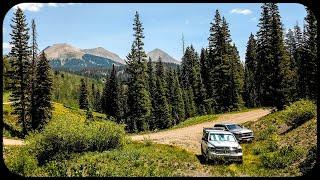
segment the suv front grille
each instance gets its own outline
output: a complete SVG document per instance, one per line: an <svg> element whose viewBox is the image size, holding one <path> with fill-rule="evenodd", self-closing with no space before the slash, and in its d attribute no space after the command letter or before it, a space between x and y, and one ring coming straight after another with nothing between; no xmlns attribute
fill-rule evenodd
<svg viewBox="0 0 320 180"><path fill-rule="evenodd" d="M236 150L234 149L235 150L230 150L230 148L228 147L216 147L215 152L219 154L231 154L229 153L234 154L236 154Z"/></svg>
<svg viewBox="0 0 320 180"><path fill-rule="evenodd" d="M252 135L251 131L250 133L244 133L243 132L242 137L251 136L252 136Z"/></svg>

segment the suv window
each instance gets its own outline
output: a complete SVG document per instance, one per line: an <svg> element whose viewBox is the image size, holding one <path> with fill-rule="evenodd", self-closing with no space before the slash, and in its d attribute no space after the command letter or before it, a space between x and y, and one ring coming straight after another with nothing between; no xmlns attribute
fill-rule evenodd
<svg viewBox="0 0 320 180"><path fill-rule="evenodd" d="M216 124L215 126L214 124L214 127L218 127L226 129L226 127L225 126L220 124Z"/></svg>
<svg viewBox="0 0 320 180"><path fill-rule="evenodd" d="M235 129L242 129L242 127L236 124L230 124L232 125L227 125L228 129L232 130Z"/></svg>

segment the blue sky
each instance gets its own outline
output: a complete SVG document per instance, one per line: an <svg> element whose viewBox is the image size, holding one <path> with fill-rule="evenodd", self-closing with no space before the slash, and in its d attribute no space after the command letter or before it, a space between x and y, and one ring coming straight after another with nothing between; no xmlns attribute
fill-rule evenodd
<svg viewBox="0 0 320 180"><path fill-rule="evenodd" d="M186 46L192 44L198 52L204 47L208 45L207 39L209 35L210 22L213 21L215 10L219 9L221 15L225 17L229 25L232 40L237 45L241 60L244 60L247 41L251 32L256 33L258 29L257 26L261 11L261 4L255 3L194 3L172 4L159 3L109 4L88 4L64 3L64 4L52 3L38 4L32 3L20 4L20 8L24 9L29 26L32 18L35 18L37 24L38 40L39 47L41 50L50 45L57 43L67 43L80 48L89 48L102 47L117 54L122 58L125 58L129 51L133 40L133 32L132 27L135 11L139 12L144 29L145 39L145 50L148 52L156 48L160 48L178 60L182 57L182 48L181 37L183 32ZM279 4L280 15L285 29L291 28L298 22L301 27L303 24L303 20L306 15L305 7L300 4L296 4L292 3L288 4ZM8 43L10 39L9 33L11 32L10 24L14 9L16 8L12 8L5 17L3 24L3 37L4 53L8 53L10 46Z"/></svg>

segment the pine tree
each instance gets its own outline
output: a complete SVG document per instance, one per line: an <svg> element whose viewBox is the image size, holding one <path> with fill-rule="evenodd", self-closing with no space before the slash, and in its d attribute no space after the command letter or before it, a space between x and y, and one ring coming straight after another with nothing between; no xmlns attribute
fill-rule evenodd
<svg viewBox="0 0 320 180"><path fill-rule="evenodd" d="M52 108L53 108L51 103L52 93L52 86L51 67L49 61L46 57L45 53L43 51L40 55L39 60L37 63L35 80L36 85L34 90L35 94L35 102L36 112L32 122L32 125L33 129L43 129L44 125L51 119L52 115Z"/></svg>
<svg viewBox="0 0 320 180"><path fill-rule="evenodd" d="M292 85L290 88L290 92L291 102L295 101L299 99L299 82L298 84L299 79L298 68L298 64L300 64L302 55L303 55L302 42L302 34L298 25L296 25L295 27L294 25L294 30L289 29L287 34L286 35L285 43L287 52L289 56L288 55L290 62L290 68L292 71L292 76L297 78L292 78Z"/></svg>
<svg viewBox="0 0 320 180"><path fill-rule="evenodd" d="M136 12L133 25L134 35L135 39L132 45L131 51L127 57L127 67L126 71L128 72L129 76L128 83L129 87L128 92L128 107L130 108L127 123L129 131L142 131L148 129L148 121L152 115L151 112L152 106L149 93L147 89L148 85L146 69L146 55L143 49L144 42L142 41L144 37L142 24L140 20L138 12Z"/></svg>
<svg viewBox="0 0 320 180"><path fill-rule="evenodd" d="M171 73L170 83L169 87L172 87L170 94L171 99L170 103L172 107L171 110L171 115L174 120L174 123L172 124L177 124L182 121L185 117L185 105L184 105L182 89L181 89L179 81L178 76L175 70L173 70L173 73Z"/></svg>
<svg viewBox="0 0 320 180"><path fill-rule="evenodd" d="M88 93L85 81L84 79L81 79L80 92L79 101L79 105L80 109L85 109L86 111L89 107L88 98Z"/></svg>
<svg viewBox="0 0 320 180"><path fill-rule="evenodd" d="M224 78L222 74L222 62L223 64L221 48L222 44L222 37L221 39L222 29L221 24L222 22L220 14L218 10L216 10L215 16L213 22L209 23L211 24L210 31L210 35L208 39L209 41L207 63L209 71L207 72L208 74L208 78L206 88L206 90L208 97L212 99L212 108L213 112L221 112L223 99L220 95L223 81L222 83L222 78ZM228 81L226 78L224 81Z"/></svg>
<svg viewBox="0 0 320 180"><path fill-rule="evenodd" d="M114 64L113 63L111 74L110 72L110 76L106 81L103 96L103 111L107 116L111 116L114 118L119 119L118 114L119 116L119 94L118 81L116 76L117 72L116 72Z"/></svg>
<svg viewBox="0 0 320 180"><path fill-rule="evenodd" d="M227 23L224 17L222 17L222 20L218 10L216 10L215 18L211 24L210 30L208 55L207 58L208 76L206 87L207 94L211 105L212 103L212 110L215 112L219 112L228 111L234 108L234 104L241 104L241 102L234 102L238 100L235 95L241 93L241 88L237 88L236 87L233 74L233 59L237 59L237 56L232 47L230 34ZM241 81L239 86L241 87ZM238 72L239 68L238 70L234 72Z"/></svg>
<svg viewBox="0 0 320 180"><path fill-rule="evenodd" d="M155 98L157 86L156 88L156 78L153 65L150 57L149 60L147 64L148 82L149 90L152 106L152 116L149 121L149 128L152 130L156 128L156 124L155 123L156 121L155 116L156 100Z"/></svg>
<svg viewBox="0 0 320 180"><path fill-rule="evenodd" d="M184 55L182 59L182 74L183 86L184 88L191 87L193 92L194 97L193 101L196 103L197 109L197 113L200 114L206 114L206 109L205 104L206 94L204 86L202 82L201 74L200 69L200 64L198 55L195 51L192 45L189 47L187 47Z"/></svg>
<svg viewBox="0 0 320 180"><path fill-rule="evenodd" d="M233 45L233 46L231 49L231 54L230 52L231 57L230 57L232 62L231 63L231 91L232 89L231 96L231 110L238 110L242 108L244 103L242 97L243 91L244 77L244 73L242 63L241 65L239 54L235 45Z"/></svg>
<svg viewBox="0 0 320 180"><path fill-rule="evenodd" d="M304 55L303 62L300 64L305 64L305 70L302 70L302 72L305 72L305 81L306 79L305 87L306 85L305 97L315 100L316 100L318 91L317 80L317 67L318 63L317 56L317 21L315 16L309 8L307 8L307 15L305 18L304 37L305 35L304 46Z"/></svg>
<svg viewBox="0 0 320 180"><path fill-rule="evenodd" d="M169 107L167 98L166 97L166 93L164 87L164 80L163 82L164 75L163 77L164 69L161 60L161 58L159 58L159 59L156 66L156 85L155 98L155 104L154 111L155 123L158 128L162 129L170 127L172 125Z"/></svg>
<svg viewBox="0 0 320 180"><path fill-rule="evenodd" d="M35 95L36 82L35 78L36 74L36 67L38 51L37 38L36 26L35 21L36 20L32 19L31 26L31 41L32 39L31 46L31 54L32 52L30 71L30 102L31 100L30 107L30 115L31 119L32 129L36 129L38 125L39 124L35 121L39 121L39 119L35 119L38 107L36 107L35 103L35 99L36 93Z"/></svg>
<svg viewBox="0 0 320 180"><path fill-rule="evenodd" d="M161 77L161 83L164 89L166 97L167 97L168 91L168 87L166 77L166 71L163 65L163 63L161 57L160 58L159 56L158 61L156 64L156 75L159 77Z"/></svg>
<svg viewBox="0 0 320 180"><path fill-rule="evenodd" d="M188 103L189 101L188 107L188 111L186 112L187 116L188 117L192 117L196 115L196 111L197 111L195 102L194 101L194 95L193 91L191 87L190 87L186 89L186 98L188 98Z"/></svg>
<svg viewBox="0 0 320 180"><path fill-rule="evenodd" d="M258 81L256 85L257 85L258 91L257 90L258 97L258 101L264 106L270 106L273 104L269 101L274 98L271 93L269 87L271 87L270 83L272 78L271 73L273 70L274 72L273 63L272 51L271 30L271 19L269 11L267 4L263 4L261 8L262 9L261 16L260 20L258 25L259 29L257 33L257 60L258 58L257 72L256 77L261 81Z"/></svg>
<svg viewBox="0 0 320 180"><path fill-rule="evenodd" d="M257 91L258 91L257 87L258 79L256 79L257 75L257 65L258 63L256 51L256 41L253 34L251 33L248 41L247 46L245 61L245 72L244 91L244 98L246 107L255 107L260 106L257 95L258 97Z"/></svg>
<svg viewBox="0 0 320 180"><path fill-rule="evenodd" d="M294 86L294 72L292 68L291 62L284 45L283 32L281 20L277 4L273 3L269 3L272 21L271 25L272 29L271 39L272 45L273 67L274 71L271 71L273 76L271 83L271 93L273 96L273 101L275 101L271 104L275 106L279 109L283 109L285 105L289 104L293 99L292 95L292 91L291 87Z"/></svg>
<svg viewBox="0 0 320 180"><path fill-rule="evenodd" d="M28 32L29 28L27 27L26 18L22 10L19 8L15 11L11 26L12 30L12 34L10 32L11 40L10 44L13 45L9 54L10 58L11 71L9 73L10 78L11 76L11 81L9 85L10 89L12 93L9 100L13 102L13 113L18 116L18 121L22 126L23 135L27 135L28 130L31 125L30 119L28 115L30 104L30 92L29 88L30 80L30 48L28 45L29 36Z"/></svg>
<svg viewBox="0 0 320 180"><path fill-rule="evenodd" d="M208 66L208 53L207 49L202 48L201 50L200 59L200 69L202 81L205 87L205 89L208 89L207 85L208 85L209 74L210 68Z"/></svg>

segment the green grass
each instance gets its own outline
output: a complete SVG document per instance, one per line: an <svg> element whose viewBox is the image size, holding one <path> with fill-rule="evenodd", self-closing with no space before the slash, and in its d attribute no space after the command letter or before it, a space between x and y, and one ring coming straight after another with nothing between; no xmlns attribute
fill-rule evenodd
<svg viewBox="0 0 320 180"><path fill-rule="evenodd" d="M288 117L297 117L290 114L297 112L291 109L294 105L285 110L276 112L266 116L257 121L245 123L246 127L250 128L254 131L256 138L252 143L241 145L243 149L243 164L201 164L200 158L195 155L180 148L167 145L155 144L147 140L141 143L133 142L128 142L120 149L113 149L101 152L93 152L71 153L68 158L64 158L63 154L58 158L47 162L43 165L39 166L35 158L28 150L21 147L6 147L4 150L4 160L9 169L24 176L203 176L297 176L301 176L300 166L305 160L310 149L316 146L317 134L317 120L315 116L300 125L284 133L280 133L287 121ZM71 117L83 121L85 117L84 112L70 109L64 107L60 104L55 104L55 115L66 120ZM312 111L314 106L304 106L305 112ZM204 116L202 120L197 119L191 122L206 121ZM303 116L311 113L301 113ZM301 108L302 103L297 108Z"/></svg>
<svg viewBox="0 0 320 180"><path fill-rule="evenodd" d="M52 119L53 121L57 119L67 119L65 120L71 119L75 119L79 121L85 121L86 117L86 113L85 110L83 110L75 108L66 108L63 104L59 103L53 103L53 114ZM7 104L3 105L3 119L4 123L8 124L12 130L4 129L3 134L4 137L9 137L14 139L15 135L12 131L16 131L21 132L22 130L21 126L17 121L17 116L12 114L13 109L11 105L10 104ZM98 119L102 120L106 119L106 115L101 113L93 112L94 119Z"/></svg>
<svg viewBox="0 0 320 180"><path fill-rule="evenodd" d="M3 103L9 102L10 94L12 93L8 92L3 92Z"/></svg>

